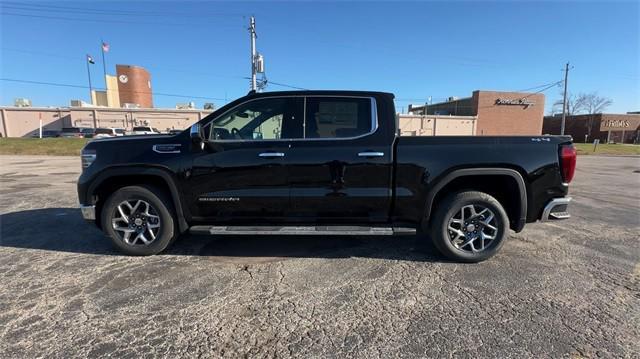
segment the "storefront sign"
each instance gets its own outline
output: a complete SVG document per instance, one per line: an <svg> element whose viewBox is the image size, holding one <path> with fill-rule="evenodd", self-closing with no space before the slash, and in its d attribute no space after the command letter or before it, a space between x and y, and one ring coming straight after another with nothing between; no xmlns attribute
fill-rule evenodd
<svg viewBox="0 0 640 359"><path fill-rule="evenodd" d="M601 122L600 129L601 131L616 130L637 130L640 126L640 115L623 115L621 116L616 116L619 118L611 118L607 119L606 116Z"/></svg>
<svg viewBox="0 0 640 359"><path fill-rule="evenodd" d="M604 120L602 124L602 127L615 128L629 128L631 123L627 120Z"/></svg>
<svg viewBox="0 0 640 359"><path fill-rule="evenodd" d="M535 104L536 103L526 98L509 99L501 98L497 98L495 104L498 105L508 105L523 106L526 108Z"/></svg>

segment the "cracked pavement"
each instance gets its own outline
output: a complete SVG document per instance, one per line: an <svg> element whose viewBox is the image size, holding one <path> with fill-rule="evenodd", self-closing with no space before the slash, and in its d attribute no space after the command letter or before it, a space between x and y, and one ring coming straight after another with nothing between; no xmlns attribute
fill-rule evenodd
<svg viewBox="0 0 640 359"><path fill-rule="evenodd" d="M409 236L387 237L350 237L184 236L163 254L150 257L122 257L99 230L80 219L75 188L81 160L75 157L0 156L0 357L252 357L640 357L640 172L640 158L580 156L570 192L574 199L570 208L573 218L562 222L529 224L521 234L513 233L497 256L480 264L458 264L445 261L424 238Z"/></svg>

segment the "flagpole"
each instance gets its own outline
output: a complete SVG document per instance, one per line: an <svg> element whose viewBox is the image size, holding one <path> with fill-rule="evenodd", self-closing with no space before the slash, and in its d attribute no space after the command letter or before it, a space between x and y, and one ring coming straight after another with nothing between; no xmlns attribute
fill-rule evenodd
<svg viewBox="0 0 640 359"><path fill-rule="evenodd" d="M104 42L101 38L101 47L102 55L103 69L105 84L105 91L109 91L107 89L107 79L106 68L105 55L104 46Z"/></svg>
<svg viewBox="0 0 640 359"><path fill-rule="evenodd" d="M90 95L89 102L93 104L92 87L91 77L90 68L90 62L88 58L85 60L87 67L88 80L89 84Z"/></svg>

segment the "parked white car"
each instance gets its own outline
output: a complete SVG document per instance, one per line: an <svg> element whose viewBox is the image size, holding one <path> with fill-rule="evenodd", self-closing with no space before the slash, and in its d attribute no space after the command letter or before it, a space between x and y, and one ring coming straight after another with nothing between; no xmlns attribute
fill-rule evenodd
<svg viewBox="0 0 640 359"><path fill-rule="evenodd" d="M128 134L135 135L141 135L156 134L160 134L160 133L157 129L145 126L138 126L133 128L131 132Z"/></svg>
<svg viewBox="0 0 640 359"><path fill-rule="evenodd" d="M126 131L122 128L97 128L93 137L94 138L108 138L113 137L124 136L125 132Z"/></svg>

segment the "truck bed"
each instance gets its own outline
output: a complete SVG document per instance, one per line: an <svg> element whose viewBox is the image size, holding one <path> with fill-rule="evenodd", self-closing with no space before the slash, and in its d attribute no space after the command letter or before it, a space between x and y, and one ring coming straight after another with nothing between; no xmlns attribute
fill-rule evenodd
<svg viewBox="0 0 640 359"><path fill-rule="evenodd" d="M396 198L394 212L398 221L421 216L415 211L421 211L427 198L427 192L451 171L467 168L508 168L517 171L523 178L527 188L527 222L532 222L539 218L543 208L550 198L565 196L567 192L567 186L562 184L558 152L559 145L572 142L570 136L418 136L414 137L398 137L395 144L396 172L395 194Z"/></svg>

